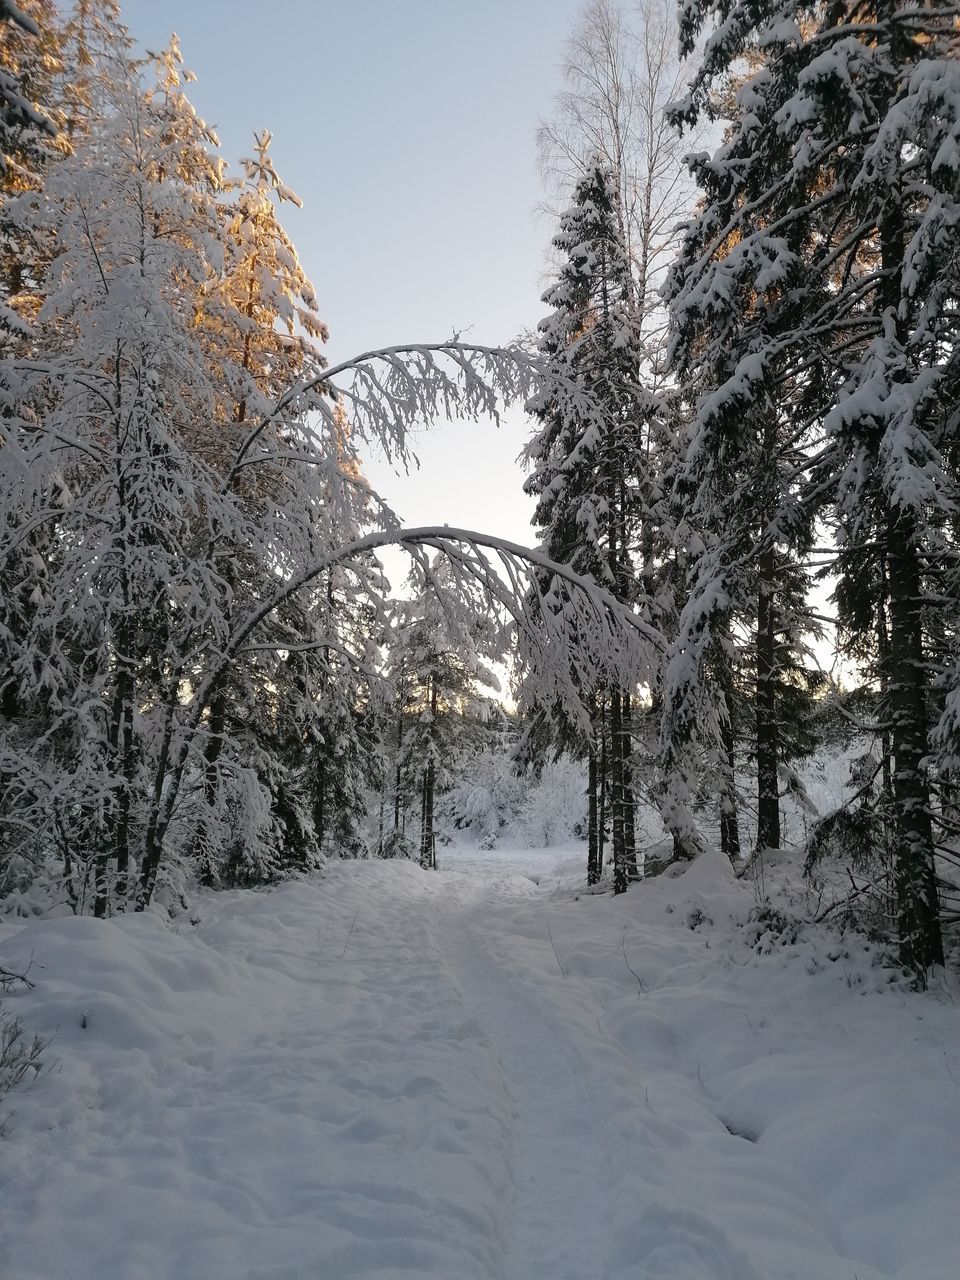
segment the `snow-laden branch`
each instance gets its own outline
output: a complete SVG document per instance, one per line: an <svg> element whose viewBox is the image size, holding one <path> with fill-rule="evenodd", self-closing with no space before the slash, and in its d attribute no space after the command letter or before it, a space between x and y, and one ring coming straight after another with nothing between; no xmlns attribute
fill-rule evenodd
<svg viewBox="0 0 960 1280"><path fill-rule="evenodd" d="M215 691L257 628L297 595L334 568L346 568L388 545L401 546L423 565L422 554L426 548L445 555L453 571L453 588L471 582L484 590L491 608L509 616L535 648L541 661L541 685L570 702L599 672L629 688L649 676L654 657L664 650L660 633L592 580L534 550L490 534L447 526L426 526L408 529L375 531L330 551L294 575L238 622L184 706L184 720L163 785L156 788L153 811L148 821L141 901L149 901L159 866L165 833L174 815L194 741ZM507 575L499 574L484 553L496 555ZM276 648L286 648L285 638L277 638Z"/></svg>
<svg viewBox="0 0 960 1280"><path fill-rule="evenodd" d="M597 617L610 620L609 638L613 640L619 628L625 637L631 634L659 653L664 649L661 634L594 581L534 550L493 535L444 525L373 532L327 554L284 584L273 597L258 605L239 626L225 648L219 660L197 691L195 713L200 716L206 704L207 690L217 682L237 652L257 627L289 599L334 567L342 565L390 545L411 549L428 546L444 554L454 553L458 547L492 551L514 565L525 565L543 571L579 593ZM518 591L507 591L499 598L516 619L522 619L528 607ZM478 563L469 570L477 577L483 572ZM461 555L458 563L466 564Z"/></svg>
<svg viewBox="0 0 960 1280"><path fill-rule="evenodd" d="M299 406L333 418L332 404L338 402L346 409L350 433L375 443L402 462L410 458L407 436L412 425L434 421L439 417L476 418L487 415L498 422L504 405L526 399L532 392L539 369L536 359L519 347L496 348L453 340L439 343L403 344L368 350L348 360L315 372L293 384L255 424L241 443L223 482L225 492L257 441L289 412Z"/></svg>

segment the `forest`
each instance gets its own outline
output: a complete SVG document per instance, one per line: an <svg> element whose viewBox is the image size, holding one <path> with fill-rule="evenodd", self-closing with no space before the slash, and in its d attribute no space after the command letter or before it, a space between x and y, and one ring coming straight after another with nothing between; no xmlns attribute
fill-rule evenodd
<svg viewBox="0 0 960 1280"><path fill-rule="evenodd" d="M783 803L804 800L798 765L832 734L860 744L856 777L838 806L807 823L797 855L816 879L822 863L847 864L848 907L897 940L902 962L919 980L944 961L944 935L957 920L958 561L956 543L957 97L955 21L950 7L684 4L679 16L650 6L633 25L609 3L589 4L567 54L566 87L539 137L545 180L558 206L545 318L527 341L492 349L458 339L370 351L331 369L323 356L327 326L281 217L296 195L275 170L267 131L233 171L190 102L180 47L139 55L114 0L3 4L2 302L0 883L8 910L109 914L186 901L191 885L260 885L335 857L404 856L432 865L438 840L465 828L492 842L558 767L584 800L567 836L584 838L587 881L622 892L632 879L716 841L736 864L781 847ZM535 549L458 527L407 529L364 478L364 450L374 444L405 465L414 425L500 412L520 400L531 417L524 486L535 499ZM389 543L407 551L411 577L397 596L376 554Z"/></svg>
<svg viewBox="0 0 960 1280"><path fill-rule="evenodd" d="M583 0L557 54L560 91L541 103L537 137L545 270L538 325L498 344L425 332L333 360L326 312L289 231L299 176L276 158L285 112L234 161L195 105L189 48L142 48L116 0L0 0L0 1156L0 1197L11 1210L0 1247L13 1280L699 1280L953 1280L957 1254L956 974L960 934L960 13L951 0ZM371 478L374 457L411 472L425 431L521 420L525 443L507 485L533 510L529 545L463 521L450 477L449 523L411 523ZM288 6L314 34L335 18L362 36L363 17L330 4ZM436 59L463 57L452 7L436 28ZM509 32L523 9L492 2L481 20ZM410 6L410 58L425 12Z"/></svg>

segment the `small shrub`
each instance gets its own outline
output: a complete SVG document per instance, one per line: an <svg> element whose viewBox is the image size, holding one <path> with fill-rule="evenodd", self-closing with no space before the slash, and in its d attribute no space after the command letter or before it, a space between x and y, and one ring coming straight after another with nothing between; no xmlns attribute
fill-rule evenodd
<svg viewBox="0 0 960 1280"><path fill-rule="evenodd" d="M419 850L415 850L411 840L398 828L393 828L384 837L381 856L386 859L400 858L412 860L419 857Z"/></svg>
<svg viewBox="0 0 960 1280"><path fill-rule="evenodd" d="M39 1074L43 1066L42 1056L47 1044L40 1036L27 1036L20 1018L0 1011L0 1100L25 1080ZM5 1125L0 1122L0 1138L6 1133Z"/></svg>
<svg viewBox="0 0 960 1280"><path fill-rule="evenodd" d="M751 912L744 930L747 942L759 955L769 954L775 946L792 946L799 940L803 927L800 921L789 916L767 903L755 909Z"/></svg>

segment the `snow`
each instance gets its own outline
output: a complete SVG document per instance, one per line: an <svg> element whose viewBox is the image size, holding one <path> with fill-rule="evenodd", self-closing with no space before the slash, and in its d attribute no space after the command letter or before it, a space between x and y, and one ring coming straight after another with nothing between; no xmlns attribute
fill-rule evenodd
<svg viewBox="0 0 960 1280"><path fill-rule="evenodd" d="M32 1031L55 1037L46 1057L59 1065L5 1100L0 1253L15 1280L548 1280L954 1280L960 1249L960 1053L956 1006L948 990L909 993L867 940L818 928L780 931L774 918L749 920L756 894L714 851L618 897L583 892L583 845L553 850L440 850L436 874L404 863L333 863L322 876L285 883L271 892L204 893L176 926L151 913L104 920L61 918L2 925L0 951L6 968L27 967L37 986L4 1002ZM767 865L766 888L789 886L785 866Z"/></svg>

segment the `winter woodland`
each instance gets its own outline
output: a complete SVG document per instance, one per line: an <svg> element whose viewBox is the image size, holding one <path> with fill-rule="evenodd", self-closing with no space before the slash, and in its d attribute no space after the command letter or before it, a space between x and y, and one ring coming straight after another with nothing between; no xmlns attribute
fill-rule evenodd
<svg viewBox="0 0 960 1280"><path fill-rule="evenodd" d="M140 53L115 0L0 0L0 910L10 925L87 917L128 930L137 914L174 928L253 890L320 895L354 869L375 887L388 872L418 902L414 880L465 856L493 866L499 850L564 846L579 862L577 894L634 896L634 883L701 873L692 929L748 884L750 929L772 939L820 925L866 941L905 990L936 987L956 959L960 897L960 11L948 2L796 5L786 0L587 1L565 48L563 92L544 107L539 139L550 276L536 333L497 348L437 334L329 364L327 317L283 222L299 198L276 169L268 131L232 166L194 107L180 45ZM412 432L456 418L497 420L512 405L525 406L530 432L514 482L535 501L531 547L455 524L408 528L364 475L371 449L413 466ZM3 1016L2 1093L39 1072L45 1044L12 1010ZM34 982L16 945L0 964L9 1003ZM408 579L391 583L379 555L391 545L406 554ZM688 1274L754 1277L733 1251L728 1269ZM549 938L564 979L572 942ZM789 903L769 897L778 875L791 885Z"/></svg>

